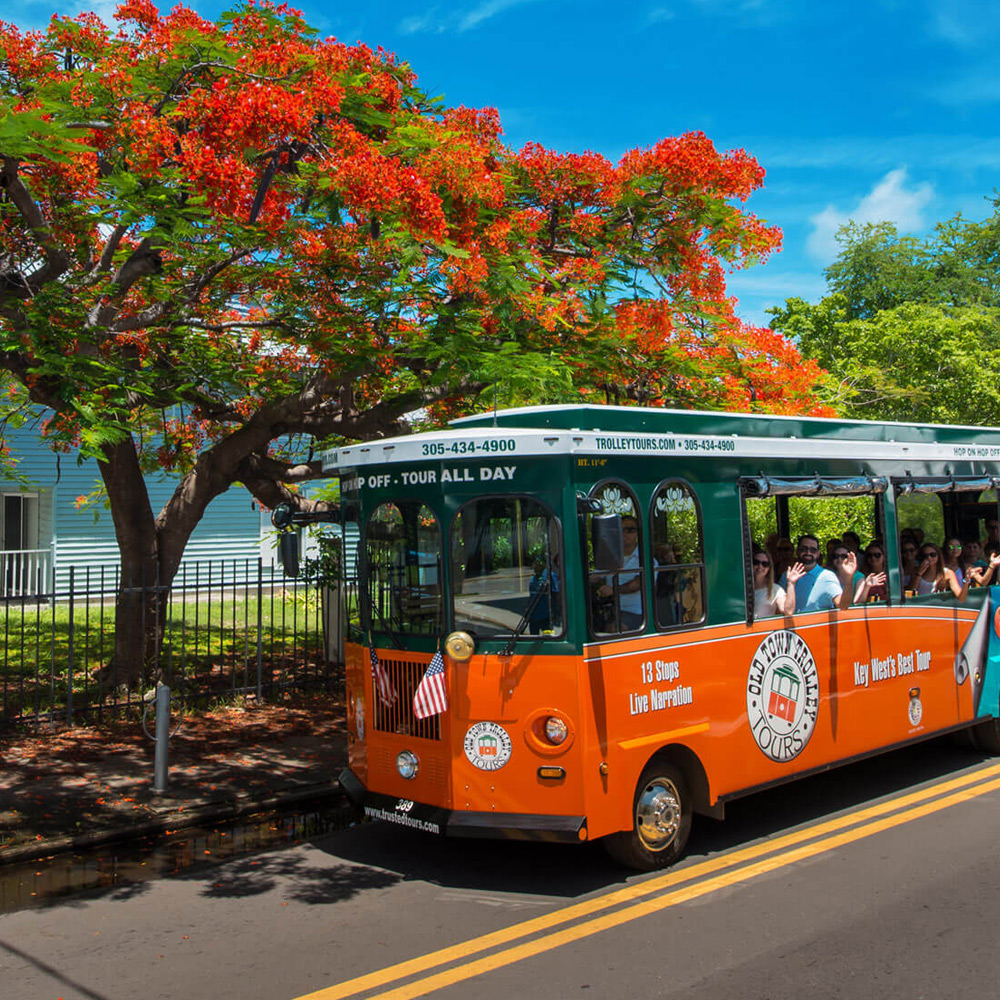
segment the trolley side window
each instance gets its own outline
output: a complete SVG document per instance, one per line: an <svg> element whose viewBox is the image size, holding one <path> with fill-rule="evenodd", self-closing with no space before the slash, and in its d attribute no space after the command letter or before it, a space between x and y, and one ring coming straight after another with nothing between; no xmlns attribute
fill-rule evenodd
<svg viewBox="0 0 1000 1000"><path fill-rule="evenodd" d="M906 477L894 479L900 581L906 598L927 598L932 604L953 597L964 600L970 589L998 581L990 567L990 556L1000 550L1000 541L997 537L997 493L993 484L995 477Z"/></svg>
<svg viewBox="0 0 1000 1000"><path fill-rule="evenodd" d="M587 552L590 624L592 634L599 636L635 632L643 629L646 581L643 553L642 522L637 499L628 486L619 481L607 481L594 487L590 493L590 498L599 502L602 516L618 516L621 520L623 550L621 567L611 572L597 568L593 540L593 512L585 515L585 544Z"/></svg>
<svg viewBox="0 0 1000 1000"><path fill-rule="evenodd" d="M559 549L560 527L552 511L534 499L518 497L479 498L463 506L453 521L451 539L454 627L480 637L507 636L518 633L551 638L563 632L565 617L563 613L564 583Z"/></svg>
<svg viewBox="0 0 1000 1000"><path fill-rule="evenodd" d="M851 602L886 602L889 595L883 527L884 515L883 495L888 483L883 477L820 477L773 479L764 477L743 479L747 538L746 567L748 620L838 608L845 586ZM793 588L788 580L789 572L797 580ZM794 603L785 597L794 589Z"/></svg>
<svg viewBox="0 0 1000 1000"><path fill-rule="evenodd" d="M673 481L661 484L654 496L650 512L650 535L652 544L656 626L661 630L705 621L704 562L700 510L693 492L685 483Z"/></svg>
<svg viewBox="0 0 1000 1000"><path fill-rule="evenodd" d="M400 501L393 503L384 503L375 508L368 520L365 534L363 591L366 595L369 624L374 629L402 634L438 635L442 628L442 607L440 553L442 548L440 526L432 510L425 503Z"/></svg>

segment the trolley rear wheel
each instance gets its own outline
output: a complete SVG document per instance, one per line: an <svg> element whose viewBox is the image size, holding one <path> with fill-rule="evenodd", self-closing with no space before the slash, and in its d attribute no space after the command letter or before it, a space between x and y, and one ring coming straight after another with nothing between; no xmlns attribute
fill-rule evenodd
<svg viewBox="0 0 1000 1000"><path fill-rule="evenodd" d="M638 780L633 802L632 829L605 837L605 848L614 860L638 870L650 871L666 867L678 860L686 845L692 822L691 797L687 780L682 770L669 761L654 758L643 771Z"/></svg>
<svg viewBox="0 0 1000 1000"><path fill-rule="evenodd" d="M982 752L995 756L1000 756L1000 721L996 718L989 718L969 730L974 745Z"/></svg>

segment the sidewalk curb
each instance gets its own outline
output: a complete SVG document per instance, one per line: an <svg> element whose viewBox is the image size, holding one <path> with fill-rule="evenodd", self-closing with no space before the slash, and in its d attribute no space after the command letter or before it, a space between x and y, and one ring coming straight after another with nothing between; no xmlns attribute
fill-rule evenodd
<svg viewBox="0 0 1000 1000"><path fill-rule="evenodd" d="M288 791L262 797L240 794L227 801L194 800L183 803L183 810L172 809L144 822L97 830L82 834L57 837L8 848L0 848L0 869L7 865L42 859L54 855L89 849L140 838L160 835L172 827L183 828L207 823L222 822L250 814L269 811L305 802L330 799L347 799L337 779L326 782L294 788Z"/></svg>

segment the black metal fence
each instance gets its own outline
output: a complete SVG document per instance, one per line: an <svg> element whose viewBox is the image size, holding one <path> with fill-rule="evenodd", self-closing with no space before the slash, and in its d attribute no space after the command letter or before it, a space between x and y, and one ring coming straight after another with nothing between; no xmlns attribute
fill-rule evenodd
<svg viewBox="0 0 1000 1000"><path fill-rule="evenodd" d="M255 559L184 563L169 587L155 581L123 580L118 569L98 568L71 571L68 588L37 594L24 594L0 602L4 640L0 661L0 729L57 721L73 724L140 714L147 694L162 680L185 708L203 707L242 696L271 700L289 691L330 688L340 675L336 637L327 634L336 620L330 592L313 582L286 578L279 569ZM137 630L143 636L141 662L124 663L116 652L116 630Z"/></svg>

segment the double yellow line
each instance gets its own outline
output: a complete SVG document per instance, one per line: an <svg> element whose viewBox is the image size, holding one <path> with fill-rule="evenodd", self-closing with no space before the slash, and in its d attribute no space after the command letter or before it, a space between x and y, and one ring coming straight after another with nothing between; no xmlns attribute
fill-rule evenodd
<svg viewBox="0 0 1000 1000"><path fill-rule="evenodd" d="M301 1000L342 1000L456 963L461 963L374 995L368 1000L410 1000L670 907L822 853L1000 789L1000 762L939 784L749 847L655 877L499 930L297 998ZM479 958L474 957L505 945L510 946Z"/></svg>

